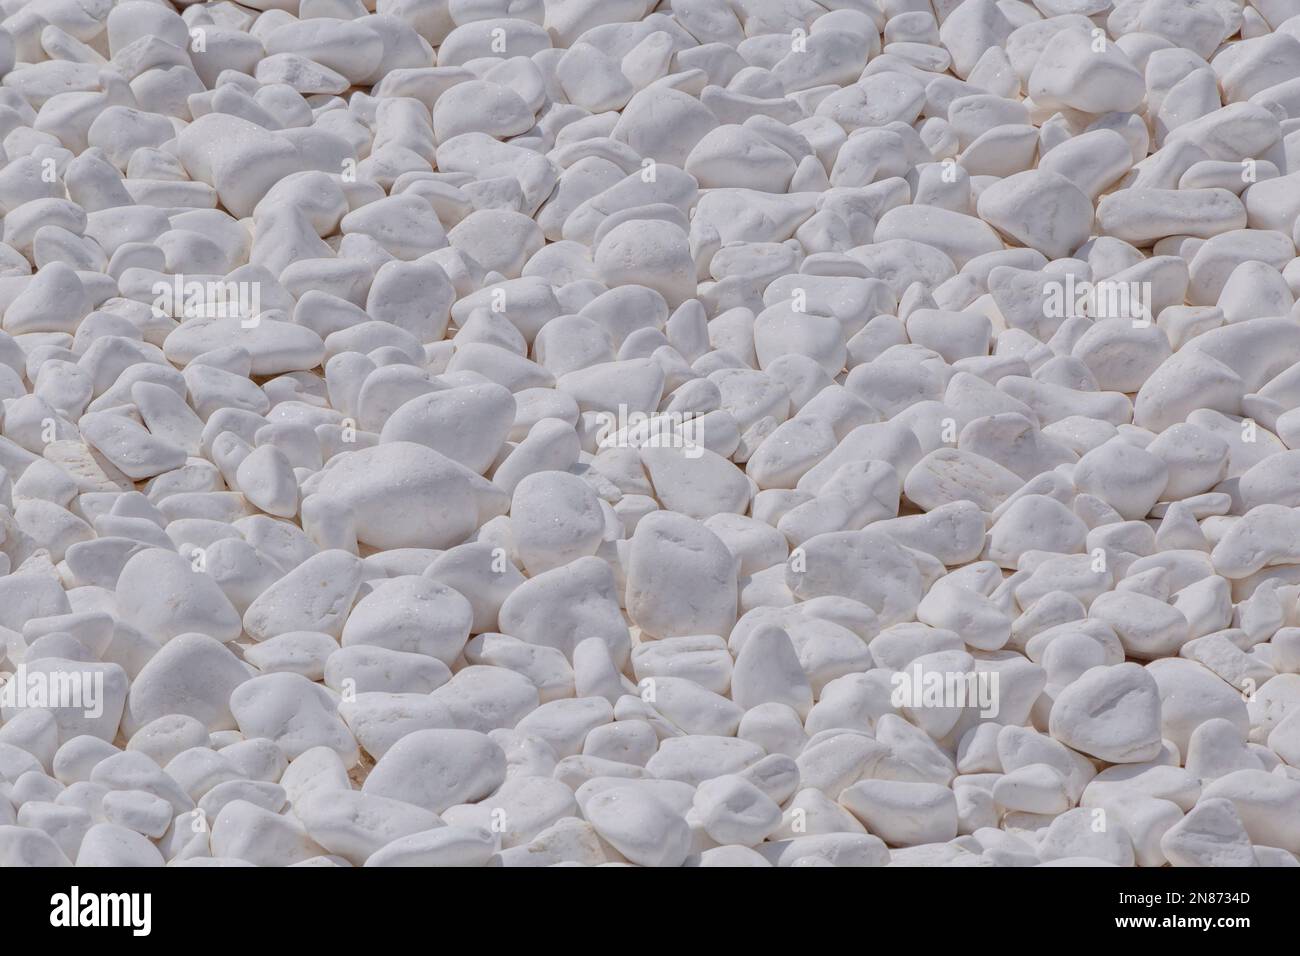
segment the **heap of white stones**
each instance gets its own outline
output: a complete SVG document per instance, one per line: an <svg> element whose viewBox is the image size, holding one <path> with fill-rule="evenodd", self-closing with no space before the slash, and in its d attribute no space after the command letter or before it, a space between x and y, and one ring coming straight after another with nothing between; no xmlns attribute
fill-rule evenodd
<svg viewBox="0 0 1300 956"><path fill-rule="evenodd" d="M1300 850L1300 13L1294 0L255 0L174 5L157 0L14 0L0 25L0 671L0 865L987 865L1298 866Z"/></svg>

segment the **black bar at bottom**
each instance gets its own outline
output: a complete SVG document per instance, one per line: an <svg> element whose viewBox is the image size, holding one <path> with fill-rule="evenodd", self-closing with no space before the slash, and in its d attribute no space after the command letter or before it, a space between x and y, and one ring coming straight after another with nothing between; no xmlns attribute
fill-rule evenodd
<svg viewBox="0 0 1300 956"><path fill-rule="evenodd" d="M622 934L648 932L716 935L731 945L748 929L765 935L782 924L800 932L861 932L878 919L896 927L901 920L960 935L970 932L971 921L1005 930L1066 930L1071 936L1197 934L1227 943L1253 930L1295 930L1295 875L1274 869L956 868L916 869L900 868L791 874L688 871L603 873L519 871L293 870L238 869L166 870L7 870L0 874L0 916L9 939L77 933L83 943L96 934L126 945L252 938L262 947L280 942L364 945L367 938L401 940L404 934L446 931L452 940L481 932L484 944L500 945L502 933L533 934L542 926L578 922L583 948L594 941L590 931L604 926Z"/></svg>

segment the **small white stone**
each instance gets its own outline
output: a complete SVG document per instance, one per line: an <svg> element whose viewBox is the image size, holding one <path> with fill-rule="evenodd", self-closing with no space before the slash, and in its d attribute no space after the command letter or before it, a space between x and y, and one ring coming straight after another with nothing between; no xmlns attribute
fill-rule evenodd
<svg viewBox="0 0 1300 956"><path fill-rule="evenodd" d="M1110 667L1092 668L1060 691L1052 707L1050 724L1052 736L1077 750L1113 763L1138 762L1154 758L1161 747L1160 722L1160 699L1157 684L1139 664L1127 663Z"/></svg>
<svg viewBox="0 0 1300 956"><path fill-rule="evenodd" d="M638 787L624 786L602 791L589 799L584 808L584 814L599 834L630 862L645 866L680 866L686 858L691 844L690 830L684 819L651 793Z"/></svg>

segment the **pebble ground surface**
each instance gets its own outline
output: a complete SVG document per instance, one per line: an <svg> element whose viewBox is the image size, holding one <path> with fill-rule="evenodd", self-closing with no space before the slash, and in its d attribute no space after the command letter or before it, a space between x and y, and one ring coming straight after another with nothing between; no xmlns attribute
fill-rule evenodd
<svg viewBox="0 0 1300 956"><path fill-rule="evenodd" d="M1300 8L1294 0L323 0L5 0L0 32L0 866L1300 866Z"/></svg>

